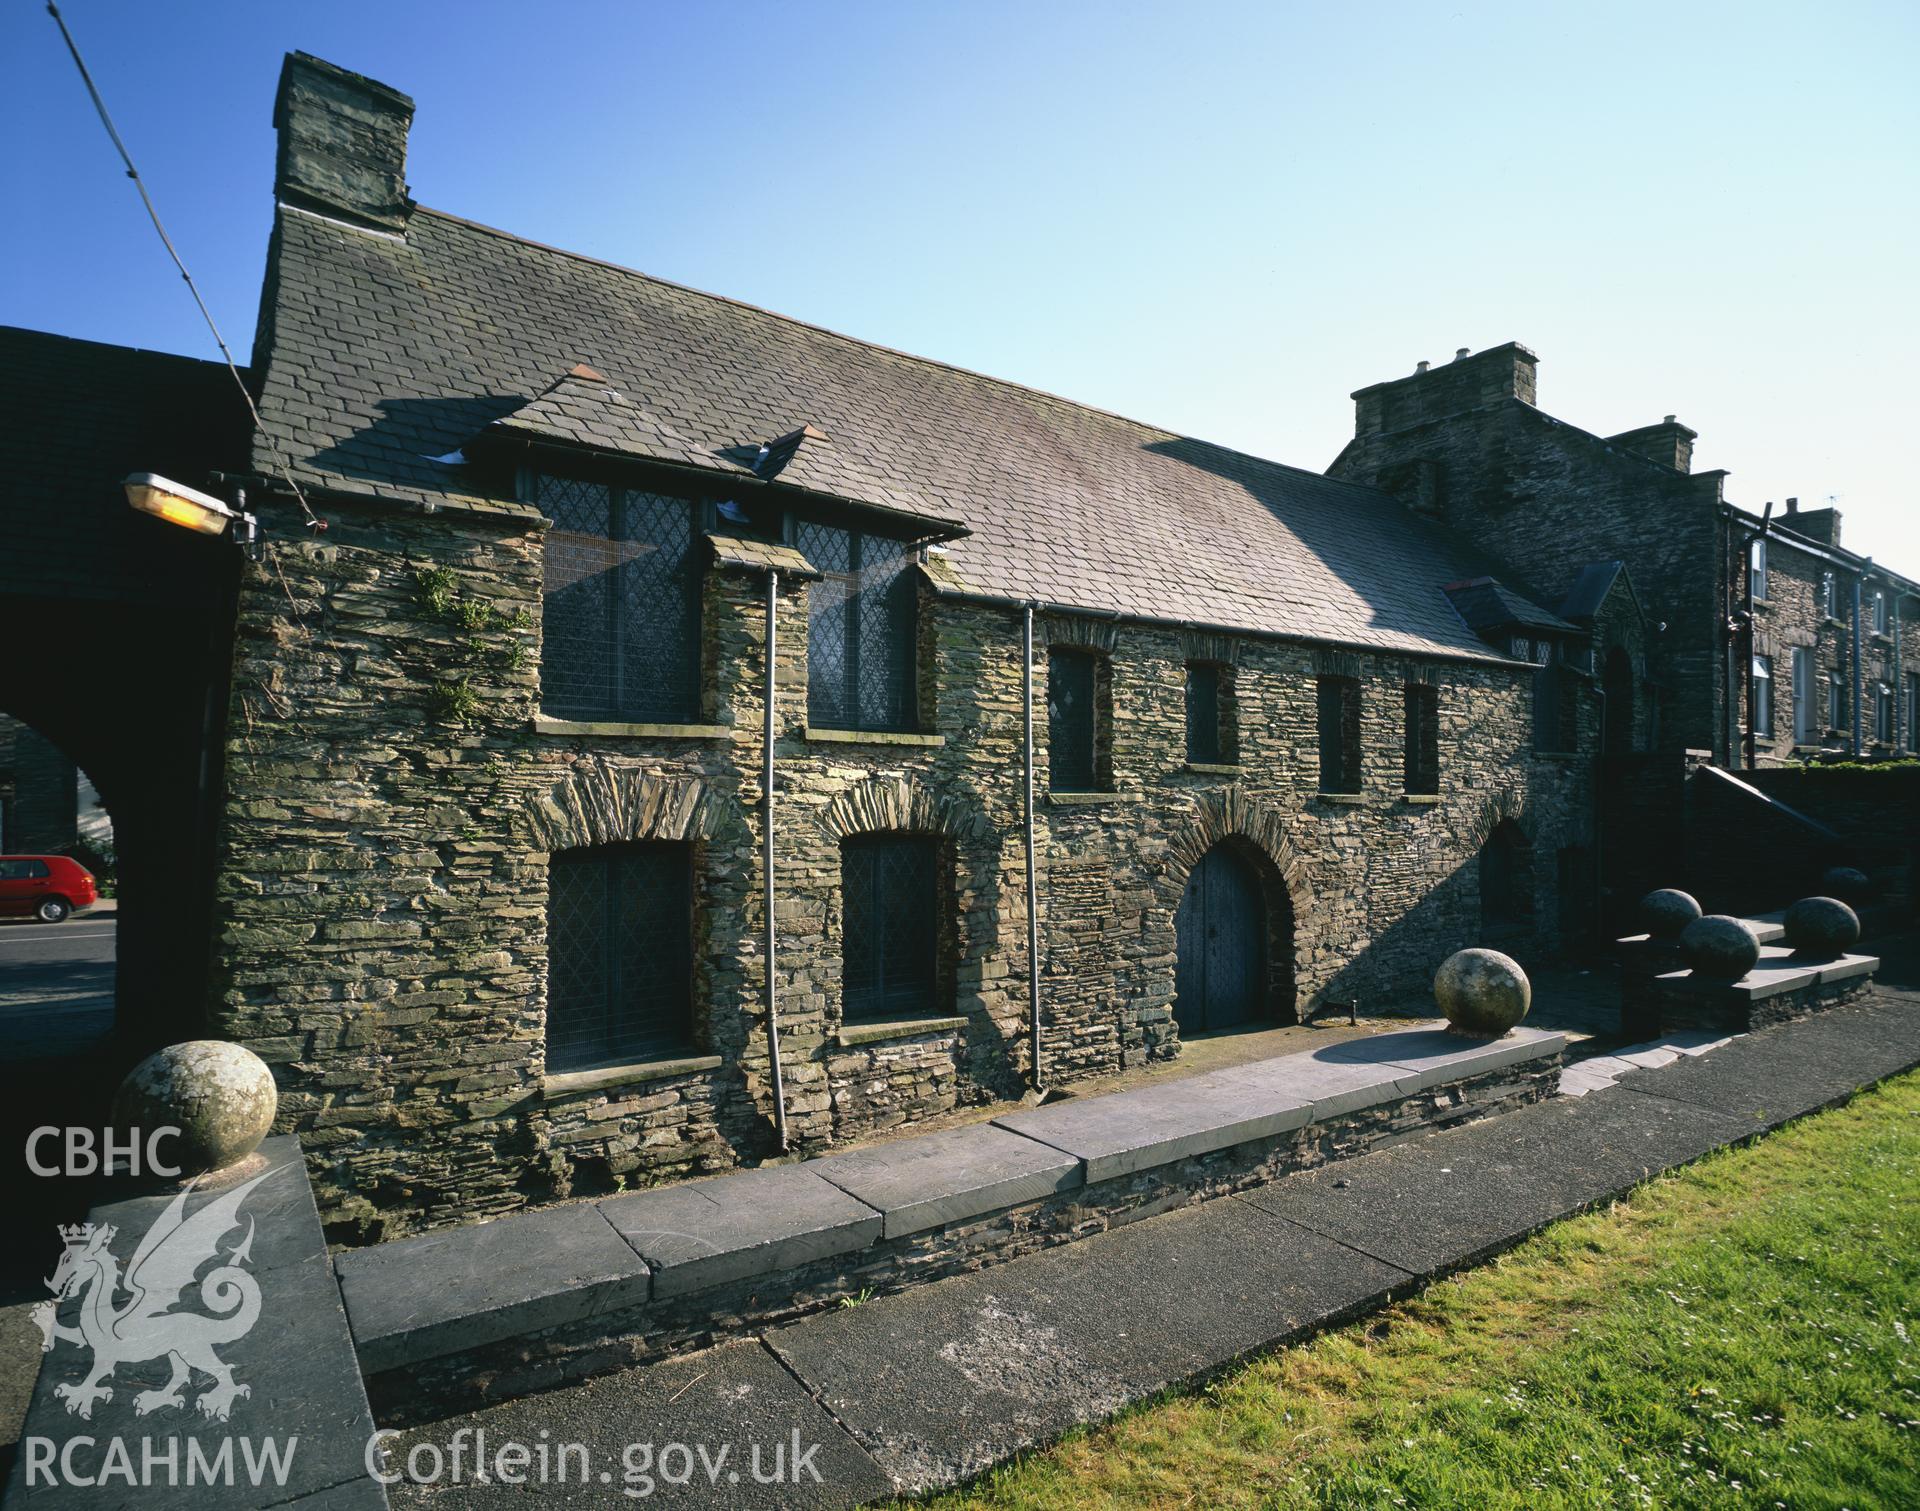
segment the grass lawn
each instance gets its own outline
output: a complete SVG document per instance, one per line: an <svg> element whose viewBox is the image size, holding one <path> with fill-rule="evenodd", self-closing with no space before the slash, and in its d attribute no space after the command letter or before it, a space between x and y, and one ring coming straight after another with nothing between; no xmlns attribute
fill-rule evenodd
<svg viewBox="0 0 1920 1511"><path fill-rule="evenodd" d="M1608 1210L1562 1222L1500 1259L1362 1321L1234 1371L1203 1390L1167 1395L934 1503L946 1507L1248 1506L1425 1507L1661 1506L1920 1507L1920 1125L1920 1072L1834 1110L1645 1186Z"/></svg>

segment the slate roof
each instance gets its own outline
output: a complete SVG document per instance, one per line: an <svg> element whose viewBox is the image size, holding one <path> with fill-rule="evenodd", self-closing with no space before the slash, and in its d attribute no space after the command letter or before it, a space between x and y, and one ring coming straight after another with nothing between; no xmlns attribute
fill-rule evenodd
<svg viewBox="0 0 1920 1511"><path fill-rule="evenodd" d="M1559 609L1560 616L1569 620L1591 620L1598 612L1616 580L1624 570L1624 564L1618 560L1590 563L1582 567Z"/></svg>
<svg viewBox="0 0 1920 1511"><path fill-rule="evenodd" d="M1575 627L1543 609L1493 577L1482 577L1446 584L1445 592L1462 618L1476 634L1483 635L1514 626L1560 634L1575 634Z"/></svg>
<svg viewBox="0 0 1920 1511"><path fill-rule="evenodd" d="M428 460L473 445L484 431L523 430L741 476L761 445L809 423L824 434L799 446L778 482L917 516L932 533L972 532L952 543L940 577L953 591L1384 650L1500 660L1460 622L1441 585L1488 570L1472 548L1374 490L1261 459L525 240L421 207L413 210L405 238L353 228L301 208L281 206L267 288L259 366L266 431L255 465L285 456L304 483L400 501L525 516L531 507L486 491L478 469ZM579 363L605 377L618 402L568 372Z"/></svg>

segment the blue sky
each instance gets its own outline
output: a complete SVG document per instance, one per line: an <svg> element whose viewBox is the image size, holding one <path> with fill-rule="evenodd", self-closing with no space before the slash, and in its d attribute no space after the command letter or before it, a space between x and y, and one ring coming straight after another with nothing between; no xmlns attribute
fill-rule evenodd
<svg viewBox="0 0 1920 1511"><path fill-rule="evenodd" d="M173 233L237 352L249 350L269 222L273 92L282 53L298 47L384 80L418 100L408 179L423 204L1305 467L1324 468L1351 431L1351 389L1512 338L1540 352L1542 407L1605 434L1675 414L1701 432L1695 466L1729 468L1736 502L1839 497L1849 544L1920 576L1920 513L1911 466L1920 233L1920 5L1803 5L904 4L165 3L69 0L62 6ZM16 0L0 16L8 235L0 239L0 322L211 356L198 316L151 233L40 4Z"/></svg>

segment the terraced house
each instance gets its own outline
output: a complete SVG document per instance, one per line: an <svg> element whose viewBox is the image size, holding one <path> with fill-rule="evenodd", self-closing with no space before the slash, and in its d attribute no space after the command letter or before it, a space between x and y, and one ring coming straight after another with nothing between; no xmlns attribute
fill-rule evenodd
<svg viewBox="0 0 1920 1511"><path fill-rule="evenodd" d="M265 422L252 459L270 550L242 583L226 767L214 1027L270 1057L338 1236L372 1238L616 1183L650 1183L861 1137L954 1107L1176 1054L1183 1037L1423 986L1439 958L1476 938L1547 949L1593 905L1594 655L1624 654L1641 697L1646 630L1627 574L1604 565L1552 600L1384 491L1265 461L531 242L414 204L404 183L408 98L299 54L282 75L276 214L253 369ZM327 527L305 527L294 481Z"/></svg>

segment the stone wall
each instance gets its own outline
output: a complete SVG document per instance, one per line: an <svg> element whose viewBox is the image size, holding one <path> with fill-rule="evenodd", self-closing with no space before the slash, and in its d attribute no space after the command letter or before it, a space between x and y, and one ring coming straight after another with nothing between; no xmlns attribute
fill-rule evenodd
<svg viewBox="0 0 1920 1511"><path fill-rule="evenodd" d="M1720 473L1691 474L1553 419L1535 407L1537 357L1510 343L1356 394L1356 435L1329 470L1332 475L1385 488L1464 534L1515 571L1554 608L1585 564L1616 560L1626 563L1651 629L1646 670L1665 692L1666 711L1658 723L1662 748L1714 747L1714 712L1724 656L1717 625L1724 573L1720 560Z"/></svg>
<svg viewBox="0 0 1920 1511"><path fill-rule="evenodd" d="M300 1132L333 1236L352 1243L496 1213L533 1200L682 1178L774 1154L761 906L764 574L714 564L705 578L706 722L692 727L560 725L538 719L540 530L509 518L374 511L340 504L318 540L286 527L242 587L220 888L217 1027L275 1063L284 1129ZM1588 760L1530 757L1530 674L1503 666L1432 663L1253 639L1197 646L1179 630L1041 616L1036 649L1037 811L1045 1076L1064 1083L1177 1053L1174 915L1191 865L1222 839L1251 852L1290 905L1294 929L1269 1010L1279 1020L1330 1003L1423 991L1438 961L1479 934L1478 850L1501 818L1515 819L1535 846L1535 936L1513 944L1524 953L1556 943L1556 852L1591 841ZM806 729L806 580L782 577L776 674L776 984L790 1144L808 1152L1020 1090L1028 1068L1019 614L922 590L923 735L851 737ZM696 1053L671 1061L548 1077L543 1062L547 858L571 845L653 837L694 846ZM852 833L904 828L940 839L951 911L943 1016L893 1032L840 1022L840 842ZM1045 645L1054 637L1099 641L1111 665L1113 792L1047 796ZM1358 798L1318 794L1315 675L1332 670L1361 680L1365 782ZM1233 657L1238 766L1192 770L1185 765L1185 662ZM1441 788L1437 801L1402 795L1403 682L1416 675L1440 686Z"/></svg>
<svg viewBox="0 0 1920 1511"><path fill-rule="evenodd" d="M1774 533L1769 539L1767 597L1754 601L1754 654L1772 657L1772 736L1754 739L1759 766L1780 766L1852 750L1853 650L1853 574ZM1862 600L1860 634L1861 756L1878 759L1919 749L1905 704L1906 677L1920 673L1920 645L1889 603L1887 633L1874 633L1870 594L1877 588L1891 594L1891 585L1868 580ZM1810 738L1796 739L1792 655L1795 647L1813 647L1815 674ZM1886 683L1895 693L1894 739L1879 740L1875 726L1874 694L1877 683ZM1835 614L1826 614L1822 578L1829 571L1835 577ZM1737 698L1744 734L1748 703L1744 679ZM1795 531L1808 516L1789 514L1777 521Z"/></svg>

